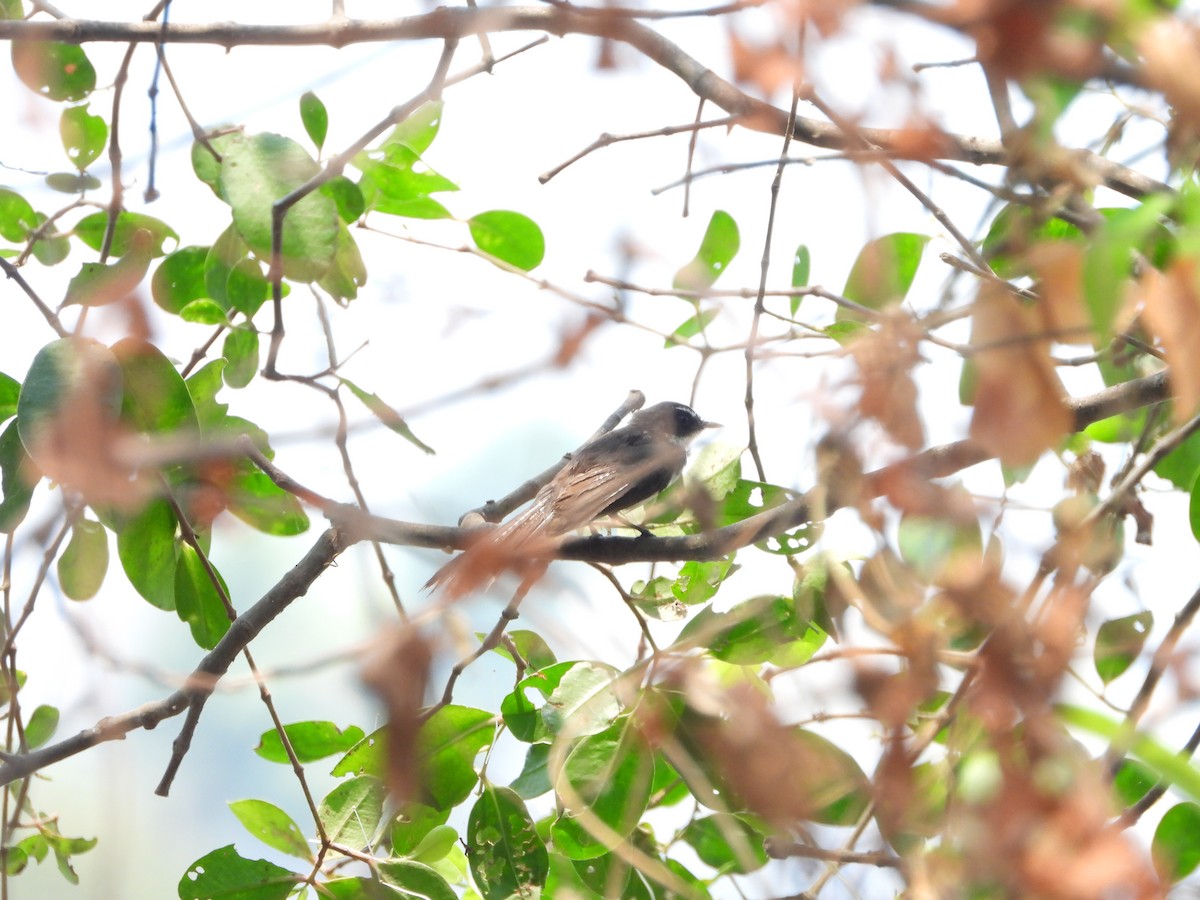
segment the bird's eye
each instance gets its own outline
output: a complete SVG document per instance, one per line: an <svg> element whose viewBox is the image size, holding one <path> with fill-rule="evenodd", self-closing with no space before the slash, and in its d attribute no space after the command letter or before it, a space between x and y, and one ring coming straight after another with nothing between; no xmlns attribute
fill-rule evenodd
<svg viewBox="0 0 1200 900"><path fill-rule="evenodd" d="M681 434L685 434L695 429L699 417L689 408L679 404L675 409L675 419L677 432Z"/></svg>

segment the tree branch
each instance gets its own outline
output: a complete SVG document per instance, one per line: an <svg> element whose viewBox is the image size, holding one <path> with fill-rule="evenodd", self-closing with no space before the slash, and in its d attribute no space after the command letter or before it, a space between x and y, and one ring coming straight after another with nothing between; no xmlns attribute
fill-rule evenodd
<svg viewBox="0 0 1200 900"><path fill-rule="evenodd" d="M29 753L4 756L0 768L0 785L6 784L107 741L120 739L130 732L139 728L152 729L163 720L177 715L194 704L206 700L238 654L274 619L295 600L305 594L313 583L351 543L337 528L330 528L321 535L301 561L249 609L232 623L230 628L210 653L206 655L189 677L185 686L164 699L146 704L123 714L102 719L93 726L68 739Z"/></svg>
<svg viewBox="0 0 1200 900"><path fill-rule="evenodd" d="M217 44L227 49L237 46L330 46L339 48L358 43L432 39L451 40L493 32L536 30L562 36L569 34L589 35L626 43L682 80L697 96L740 118L744 128L781 135L788 129L789 113L746 93L686 53L677 45L635 19L557 7L441 8L425 14L391 20L344 20L288 26L227 23L162 25L152 22L122 22L73 19L0 21L0 39L65 42L75 44L95 42L143 42ZM794 140L831 149L852 149L860 138L900 159L905 157L906 134L891 129L859 128L856 136L848 136L834 123L797 116L793 131ZM1083 173L1117 192L1134 197L1171 190L1169 186L1082 148L1073 153ZM1010 156L999 140L945 133L933 157L981 164L1007 165Z"/></svg>

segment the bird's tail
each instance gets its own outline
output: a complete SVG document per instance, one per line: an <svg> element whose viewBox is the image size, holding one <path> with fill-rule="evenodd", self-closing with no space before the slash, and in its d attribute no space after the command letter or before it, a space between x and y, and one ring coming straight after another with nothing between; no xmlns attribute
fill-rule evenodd
<svg viewBox="0 0 1200 900"><path fill-rule="evenodd" d="M538 521L526 513L503 524L483 535L464 551L437 570L423 587L451 600L485 589L498 577L508 571L523 579L538 578L560 542L556 538L543 534Z"/></svg>

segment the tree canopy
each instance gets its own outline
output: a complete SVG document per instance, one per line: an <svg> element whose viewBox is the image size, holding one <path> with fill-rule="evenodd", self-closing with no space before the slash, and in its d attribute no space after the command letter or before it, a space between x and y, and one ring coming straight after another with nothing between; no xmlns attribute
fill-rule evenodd
<svg viewBox="0 0 1200 900"><path fill-rule="evenodd" d="M89 861L106 858L146 895L198 898L550 897L1159 896L1200 866L1200 779L1195 671L1200 504L1200 27L1188 5L1149 0L960 2L749 0L698 8L543 3L404 9L362 1L218 21L216 9L161 1L137 18L31 0L0 0L0 37L11 49L13 95L0 142L0 263L6 300L0 350L0 532L4 533L0 899L49 874L89 890ZM465 550L549 484L572 448L625 422L648 399L685 401L725 430L697 451L684 477L638 508L557 541L532 567L504 558L478 578L506 608L419 589L451 552ZM93 835L46 801L49 778L91 759L131 771L134 745L154 729L174 736L146 787L175 805L190 778L219 787L231 816L159 840L192 860L163 884L121 844L131 825L118 808ZM333 701L298 683L329 665L353 676ZM86 691L116 676L138 680L137 704ZM158 624L149 642L121 618L129 597ZM239 689L256 704L234 716L221 700ZM207 734L220 736L221 758L196 750Z"/></svg>

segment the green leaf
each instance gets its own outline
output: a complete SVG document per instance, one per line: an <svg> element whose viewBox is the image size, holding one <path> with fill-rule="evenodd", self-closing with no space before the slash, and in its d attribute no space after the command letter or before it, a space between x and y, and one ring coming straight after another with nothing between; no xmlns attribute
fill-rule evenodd
<svg viewBox="0 0 1200 900"><path fill-rule="evenodd" d="M415 801L411 801L404 804L392 823L390 836L393 856L410 856L422 845L429 834L445 823L450 814L450 809L440 810Z"/></svg>
<svg viewBox="0 0 1200 900"><path fill-rule="evenodd" d="M164 258L151 278L151 293L156 304L169 313L177 314L192 301L207 297L205 285L205 262L210 251L209 247L189 246L178 249Z"/></svg>
<svg viewBox="0 0 1200 900"><path fill-rule="evenodd" d="M28 509L36 482L29 480L32 466L19 434L17 421L12 421L0 436L0 490L3 498L0 502L0 533L11 534L12 530L23 521Z"/></svg>
<svg viewBox="0 0 1200 900"><path fill-rule="evenodd" d="M1123 722L1115 721L1102 712L1065 704L1055 706L1056 713L1065 724L1081 729L1110 741L1121 741L1128 746L1130 754L1136 757L1147 766L1157 780L1173 785L1193 799L1200 801L1200 769L1179 754L1165 747L1152 737L1135 731L1131 732Z"/></svg>
<svg viewBox="0 0 1200 900"><path fill-rule="evenodd" d="M540 227L530 218L520 213L506 210L492 210L472 216L468 221L471 236L477 247L483 252L523 271L530 271L541 263L545 254L545 241Z"/></svg>
<svg viewBox="0 0 1200 900"><path fill-rule="evenodd" d="M1139 655L1153 625L1153 614L1149 610L1139 613L1106 621L1098 628L1094 651L1094 660L1097 673L1105 684L1110 683L1125 671Z"/></svg>
<svg viewBox="0 0 1200 900"><path fill-rule="evenodd" d="M793 288L807 287L810 275L811 258L809 249L806 245L800 244L794 254L791 284ZM796 315L803 299L802 295L790 297L790 310L792 317Z"/></svg>
<svg viewBox="0 0 1200 900"><path fill-rule="evenodd" d="M1157 780L1151 770L1144 764L1132 759L1124 759L1120 763L1113 779L1113 783L1119 803L1125 808L1131 807L1139 801L1157 784Z"/></svg>
<svg viewBox="0 0 1200 900"><path fill-rule="evenodd" d="M223 345L222 354L228 363L224 371L224 381L232 388L242 388L247 386L253 379L258 370L259 358L259 337L257 331L249 328L235 328L229 331Z"/></svg>
<svg viewBox="0 0 1200 900"><path fill-rule="evenodd" d="M60 118L60 135L68 158L81 172L100 156L106 143L108 135L108 125L101 116L92 115L86 104L65 109Z"/></svg>
<svg viewBox="0 0 1200 900"><path fill-rule="evenodd" d="M229 629L231 622L222 597L222 592L228 597L228 589L222 577L213 569L221 588L218 590L196 550L188 544L181 544L175 574L174 598L178 617L189 625L193 638L200 647L211 650Z"/></svg>
<svg viewBox="0 0 1200 900"><path fill-rule="evenodd" d="M344 175L338 175L323 184L319 189L321 193L329 197L335 202L340 220L348 224L356 221L365 213L366 206L362 191L356 183Z"/></svg>
<svg viewBox="0 0 1200 900"><path fill-rule="evenodd" d="M435 864L457 849L459 839L457 831L451 826L443 824L432 827L412 851L411 856L414 860L430 865Z"/></svg>
<svg viewBox="0 0 1200 900"><path fill-rule="evenodd" d="M148 231L152 237L151 255L157 257L167 254L166 245L168 241L178 245L179 235L163 221L144 214L122 211L117 218L109 253L110 257L121 257L134 245L135 237L139 231ZM85 245L98 252L102 249L104 238L108 225L108 212L98 212L85 217L75 225L73 232Z"/></svg>
<svg viewBox="0 0 1200 900"><path fill-rule="evenodd" d="M232 843L207 854L193 863L178 883L178 897L183 900L284 900L303 877L265 860L249 860L238 855Z"/></svg>
<svg viewBox="0 0 1200 900"><path fill-rule="evenodd" d="M384 143L384 150L393 145L403 145L416 154L423 154L432 143L438 132L445 103L440 100L432 100L424 103L408 117L397 125Z"/></svg>
<svg viewBox="0 0 1200 900"><path fill-rule="evenodd" d="M720 307L713 307L698 312L681 323L666 339L664 346L669 348L686 344L690 338L702 333L707 327L720 313Z"/></svg>
<svg viewBox="0 0 1200 900"><path fill-rule="evenodd" d="M740 240L738 225L730 214L722 210L717 210L712 214L695 257L674 275L673 286L675 290L702 292L711 287L724 272L739 250Z"/></svg>
<svg viewBox="0 0 1200 900"><path fill-rule="evenodd" d="M522 799L532 799L543 795L552 789L548 765L551 745L547 743L537 743L529 745L522 770L516 778L511 782L510 786Z"/></svg>
<svg viewBox="0 0 1200 900"><path fill-rule="evenodd" d="M983 240L981 249L994 271L1003 278L1016 278L1031 274L1031 270L1025 261L1024 251L1035 244L1066 240L1079 241L1084 235L1077 226L1054 217L1046 218L1041 211L1035 211L1026 205L1014 203L1004 207L996 216Z"/></svg>
<svg viewBox="0 0 1200 900"><path fill-rule="evenodd" d="M229 126L212 129L207 135L207 146L199 141L193 142L191 150L191 164L198 179L208 185L215 195L221 199L220 180L221 160L229 147L243 139L242 129Z"/></svg>
<svg viewBox="0 0 1200 900"><path fill-rule="evenodd" d="M230 269L227 279L225 291L226 301L230 307L242 312L249 318L253 317L270 294L270 284L264 276L258 263L248 258L243 258Z"/></svg>
<svg viewBox="0 0 1200 900"><path fill-rule="evenodd" d="M169 359L154 345L136 338L127 338L113 345L112 351L121 368L125 387L122 408L122 419L141 432L160 434L198 431L199 425L192 399L184 381Z"/></svg>
<svg viewBox="0 0 1200 900"><path fill-rule="evenodd" d="M1197 541L1200 541L1200 470L1198 470L1196 479L1193 483L1190 491L1189 510L1189 520L1192 532Z"/></svg>
<svg viewBox="0 0 1200 900"><path fill-rule="evenodd" d="M1106 217L1106 221L1090 235L1085 256L1083 276L1084 284L1083 297L1095 331L1103 341L1110 335L1115 317L1125 295L1124 291L1132 271L1134 253L1159 225L1161 216L1166 213L1174 201L1172 194L1149 195L1138 207L1112 211Z"/></svg>
<svg viewBox="0 0 1200 900"><path fill-rule="evenodd" d="M229 325L229 318L225 309L218 302L204 298L191 301L182 308L179 313L181 320L191 323L206 325Z"/></svg>
<svg viewBox="0 0 1200 900"><path fill-rule="evenodd" d="M381 779L368 775L362 775L340 783L322 800L318 812L329 840L357 849L369 846L372 842L381 818L386 789Z"/></svg>
<svg viewBox="0 0 1200 900"><path fill-rule="evenodd" d="M432 455L435 451L416 437L402 417L376 394L368 392L346 378L339 376L339 381L343 384L384 424L390 429L426 453Z"/></svg>
<svg viewBox="0 0 1200 900"><path fill-rule="evenodd" d="M306 721L284 725L284 731L299 762L308 763L327 757L335 753L344 753L364 738L362 728L352 725L342 729L329 721ZM262 758L272 762L287 764L291 763L278 733L273 729L263 733L255 752Z"/></svg>
<svg viewBox="0 0 1200 900"><path fill-rule="evenodd" d="M148 231L140 230L134 234L130 251L113 263L84 263L80 271L69 283L64 301L66 305L77 304L90 307L102 306L127 298L146 276L151 256L153 237Z"/></svg>
<svg viewBox="0 0 1200 900"><path fill-rule="evenodd" d="M310 522L298 499L277 486L269 477L260 471L247 466L236 475L230 484L229 511L254 529L276 536L290 536L302 533L308 529Z"/></svg>
<svg viewBox="0 0 1200 900"><path fill-rule="evenodd" d="M731 525L790 501L794 496L793 492L779 486L752 480L738 479L731 490L727 492L718 510L716 522L720 525ZM757 542L755 546L764 551L785 556L790 556L811 549L822 532L822 524L818 522L809 522Z"/></svg>
<svg viewBox="0 0 1200 900"><path fill-rule="evenodd" d="M23 19L25 15L22 0L0 0L0 19Z"/></svg>
<svg viewBox="0 0 1200 900"><path fill-rule="evenodd" d="M266 801L253 799L228 802L232 812L249 832L271 848L307 861L313 858L302 832L289 815L278 807Z"/></svg>
<svg viewBox="0 0 1200 900"><path fill-rule="evenodd" d="M843 293L845 298L875 310L879 310L904 299L913 281L925 247L929 240L927 236L910 233L893 233L873 240L863 247L851 269ZM860 320L860 316L844 307L839 307L836 315L837 321Z"/></svg>
<svg viewBox="0 0 1200 900"><path fill-rule="evenodd" d="M422 783L428 795L429 805L439 809L450 809L465 800L479 779L473 762L480 750L492 743L495 733L495 722L492 714L484 710L454 705L449 705L439 710L422 724L417 736L418 757L421 761Z"/></svg>
<svg viewBox="0 0 1200 900"><path fill-rule="evenodd" d="M102 186L102 182L97 178L87 173L79 172L57 172L46 175L44 180L48 187L58 192L68 194L81 194L91 190L97 190Z"/></svg>
<svg viewBox="0 0 1200 900"><path fill-rule="evenodd" d="M35 213L37 228L41 231L41 235L32 245L33 256L43 265L48 266L56 265L61 262L70 254L70 241L65 237L61 236L55 224L47 222L47 217L41 213Z"/></svg>
<svg viewBox="0 0 1200 900"><path fill-rule="evenodd" d="M722 872L748 873L757 870L768 862L762 835L740 818L731 814L719 813L691 821L681 832L682 839L693 848L704 863Z"/></svg>
<svg viewBox="0 0 1200 900"><path fill-rule="evenodd" d="M782 647L790 642L804 638L809 628L808 623L798 618L793 598L767 595L751 598L724 612L715 612L711 606L700 610L685 626L677 638L677 644L684 647L693 646L707 647L714 657L728 663L739 665L757 665L771 660Z"/></svg>
<svg viewBox="0 0 1200 900"><path fill-rule="evenodd" d="M58 42L13 41L11 50L13 69L24 84L33 91L51 100L58 101L73 101L82 99L94 90L96 82L96 73L85 52L78 45Z"/></svg>
<svg viewBox="0 0 1200 900"><path fill-rule="evenodd" d="M524 659L527 669L536 671L554 664L557 660L554 653L546 642L538 633L529 630L517 629L507 632L506 637L516 648L518 654ZM495 648L495 652L513 662L513 657L506 645L507 641Z"/></svg>
<svg viewBox="0 0 1200 900"><path fill-rule="evenodd" d="M0 423L16 414L21 384L6 373L0 372Z"/></svg>
<svg viewBox="0 0 1200 900"><path fill-rule="evenodd" d="M525 692L531 688L537 689L544 697L548 697L559 685L563 676L579 663L573 662L560 662L526 676L517 685L515 689L502 700L501 712L506 726L514 737L524 742L547 741L552 737L541 714L540 708L528 699Z"/></svg>
<svg viewBox="0 0 1200 900"><path fill-rule="evenodd" d="M681 566L679 574L672 585L672 595L687 606L703 604L712 599L725 579L737 570L731 559L718 559L709 561L688 561Z"/></svg>
<svg viewBox="0 0 1200 900"><path fill-rule="evenodd" d="M330 269L319 281L319 285L336 300L351 300L357 298L358 288L366 283L367 271L357 244L347 228L339 221L337 229L336 247L333 264Z"/></svg>
<svg viewBox="0 0 1200 900"><path fill-rule="evenodd" d="M56 831L52 823L42 823L41 832L49 847L53 850L58 868L63 877L73 884L79 884L78 877L70 863L70 858L93 849L97 843L97 839L74 838L63 836Z"/></svg>
<svg viewBox="0 0 1200 900"><path fill-rule="evenodd" d="M204 264L204 284L206 295L227 309L230 305L228 291L229 280L233 270L242 260L246 259L249 249L236 231L235 227L231 225L217 239L210 248Z"/></svg>
<svg viewBox="0 0 1200 900"><path fill-rule="evenodd" d="M25 724L24 732L26 747L31 750L43 745L52 737L57 728L60 716L57 708L47 705L39 705L33 711Z"/></svg>
<svg viewBox="0 0 1200 900"><path fill-rule="evenodd" d="M142 597L158 608L169 611L176 609L175 598L176 574L179 546L176 536L177 521L169 505L163 500L152 500L142 511L126 521L118 531L117 541L118 557L130 582Z"/></svg>
<svg viewBox="0 0 1200 900"><path fill-rule="evenodd" d="M235 227L250 249L262 260L270 261L272 246L272 205L319 174L320 168L300 145L288 138L273 134L258 134L229 142L224 151L219 180L222 195L232 208ZM338 220L336 204L328 197L314 190L289 209L283 222L281 252L284 277L303 282L315 281L327 272L333 261Z"/></svg>
<svg viewBox="0 0 1200 900"><path fill-rule="evenodd" d="M458 186L423 163L418 153L400 143L383 147L383 159L375 159L379 154L361 154L355 164L364 172L360 187L366 205L382 213L407 217L433 219L450 217L448 211L430 196L435 193L458 191Z"/></svg>
<svg viewBox="0 0 1200 900"><path fill-rule="evenodd" d="M550 734L557 735L565 731L572 739L605 731L621 711L622 705L616 689L620 674L615 668L604 663L584 661L576 664L563 674L559 683L550 693L542 710L542 717Z"/></svg>
<svg viewBox="0 0 1200 900"><path fill-rule="evenodd" d="M193 374L185 381L194 406L202 430L206 431L225 420L228 409L228 404L216 402L216 396L224 385L222 373L227 361L223 359L215 359L206 364Z"/></svg>
<svg viewBox="0 0 1200 900"><path fill-rule="evenodd" d="M22 441L33 460L38 461L40 444L52 430L63 425L63 416L74 416L73 404L82 402L99 404L96 413L100 419L116 420L121 404L123 392L119 367L111 351L95 341L79 338L63 338L45 345L36 355L25 378L18 401L17 422Z"/></svg>
<svg viewBox="0 0 1200 900"><path fill-rule="evenodd" d="M623 839L633 831L648 806L654 769L654 756L642 741L637 729L631 726L628 717L618 721L605 731L585 737L572 749L555 781L564 811L553 824L551 832L555 850L571 859L587 859L599 856L614 848L608 835L594 836L586 823L593 816ZM564 795L564 780L570 787L569 795ZM583 811L573 806L581 801L584 806Z"/></svg>
<svg viewBox="0 0 1200 900"><path fill-rule="evenodd" d="M1156 867L1165 880L1173 884L1190 875L1200 864L1200 806L1189 801L1173 806L1163 817L1155 831L1151 847Z"/></svg>
<svg viewBox="0 0 1200 900"><path fill-rule="evenodd" d="M30 233L38 224L37 216L31 205L20 194L5 188L0 188L0 237L12 242L24 242Z"/></svg>
<svg viewBox="0 0 1200 900"><path fill-rule="evenodd" d="M527 896L544 886L549 869L548 853L520 797L510 789L485 784L482 793L471 809L466 834L467 856L474 881L485 900L504 900L512 895Z"/></svg>
<svg viewBox="0 0 1200 900"><path fill-rule="evenodd" d="M57 574L63 593L72 600L85 600L94 596L98 591L105 577L109 560L107 530L98 522L82 517L73 526L70 540L57 562Z"/></svg>
<svg viewBox="0 0 1200 900"><path fill-rule="evenodd" d="M1196 432L1160 461L1154 468L1154 473L1168 480L1178 488L1188 491L1200 475L1200 432Z"/></svg>
<svg viewBox="0 0 1200 900"><path fill-rule="evenodd" d="M391 888L385 895L389 900L457 900L457 895L442 876L432 868L421 863L410 860L388 860L377 865L380 880Z"/></svg>
<svg viewBox="0 0 1200 900"><path fill-rule="evenodd" d="M299 103L301 119L306 132L318 149L323 146L327 134L328 122L328 115L325 105L312 91L306 91L300 98Z"/></svg>

